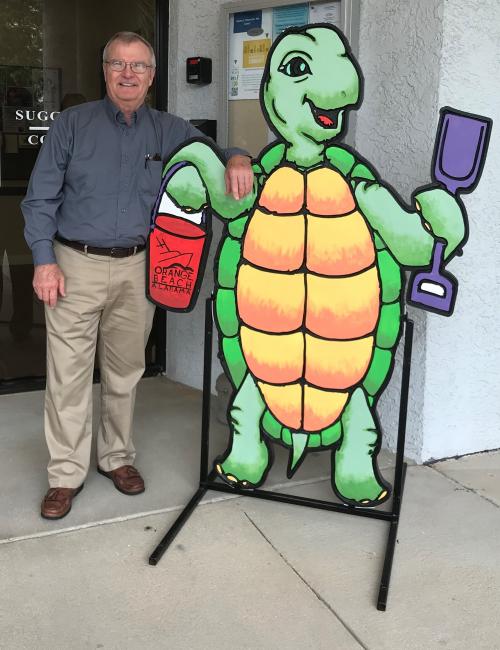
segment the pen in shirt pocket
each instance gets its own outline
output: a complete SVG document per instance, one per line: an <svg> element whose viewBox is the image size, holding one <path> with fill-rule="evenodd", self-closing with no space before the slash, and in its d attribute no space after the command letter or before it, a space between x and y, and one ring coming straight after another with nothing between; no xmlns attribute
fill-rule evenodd
<svg viewBox="0 0 500 650"><path fill-rule="evenodd" d="M162 161L161 157L159 153L151 154L149 154L149 153L145 155L145 168L149 167L148 166L149 161Z"/></svg>

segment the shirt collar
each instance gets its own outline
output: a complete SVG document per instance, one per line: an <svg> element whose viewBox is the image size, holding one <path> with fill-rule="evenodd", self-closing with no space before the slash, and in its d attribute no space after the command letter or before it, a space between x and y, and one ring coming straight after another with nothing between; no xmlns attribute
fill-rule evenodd
<svg viewBox="0 0 500 650"><path fill-rule="evenodd" d="M122 112L112 101L106 94L104 100L106 109L113 122L123 125L125 125L126 121L124 116ZM133 124L138 124L143 117L147 109L145 104L142 104L133 114Z"/></svg>

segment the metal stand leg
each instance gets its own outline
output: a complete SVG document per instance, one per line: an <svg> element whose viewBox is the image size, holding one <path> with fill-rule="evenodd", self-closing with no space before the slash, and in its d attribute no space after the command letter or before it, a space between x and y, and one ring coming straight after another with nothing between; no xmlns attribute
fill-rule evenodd
<svg viewBox="0 0 500 650"><path fill-rule="evenodd" d="M404 345L403 367L401 387L397 445L393 498L393 520L390 525L385 557L377 603L377 608L380 612L386 610L394 553L396 542L407 466L404 460L404 456L409 388L411 359L413 336L413 322L406 317Z"/></svg>
<svg viewBox="0 0 500 650"><path fill-rule="evenodd" d="M278 493L260 489L248 490L229 486L217 480L217 474L214 469L208 475L211 383L211 357L213 328L212 311L212 298L206 300L204 365L200 475L200 481L198 489L149 558L149 564L153 566L157 564L208 489L237 495L262 499L332 511L369 518L387 521L390 525L377 605L378 610L385 611L386 607L399 522L406 471L404 457L411 357L413 337L413 322L405 316L404 350L395 473L392 511L388 512L327 501Z"/></svg>
<svg viewBox="0 0 500 650"><path fill-rule="evenodd" d="M204 356L202 412L201 446L200 463L200 481L199 488L155 549L149 558L149 564L155 566L159 561L200 501L209 487L201 484L207 481L208 469L209 439L211 388L211 372L213 331L212 306L212 298L207 298L205 308L205 333ZM208 479L214 479L212 473Z"/></svg>
<svg viewBox="0 0 500 650"><path fill-rule="evenodd" d="M159 561L176 536L190 516L207 490L207 488L199 488L195 494L181 513L153 552L149 558L149 565L156 566Z"/></svg>

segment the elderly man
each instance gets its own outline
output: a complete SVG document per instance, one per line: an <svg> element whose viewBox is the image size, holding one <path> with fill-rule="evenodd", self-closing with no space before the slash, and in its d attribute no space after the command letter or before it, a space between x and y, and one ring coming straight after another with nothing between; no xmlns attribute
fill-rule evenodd
<svg viewBox="0 0 500 650"><path fill-rule="evenodd" d="M33 283L36 294L45 304L47 336L47 383L45 405L45 433L50 456L48 471L50 488L42 501L41 516L48 519L60 519L70 511L73 499L81 490L89 468L91 441L87 420L91 399L93 363L97 345L101 377L101 417L97 440L98 471L112 480L117 490L133 496L144 491L144 481L134 466L135 450L132 441L132 422L136 385L144 372L144 351L152 323L154 308L145 298L145 247L151 210L161 181L162 161L187 138L203 135L185 120L149 108L143 103L155 73L155 56L150 44L137 34L122 31L112 37L104 49L103 64L107 95L103 100L86 103L64 111L53 124L40 151L22 207L26 223L25 236L33 254L35 267ZM226 151L226 191L238 199L250 191L253 181L250 159L239 150Z"/></svg>

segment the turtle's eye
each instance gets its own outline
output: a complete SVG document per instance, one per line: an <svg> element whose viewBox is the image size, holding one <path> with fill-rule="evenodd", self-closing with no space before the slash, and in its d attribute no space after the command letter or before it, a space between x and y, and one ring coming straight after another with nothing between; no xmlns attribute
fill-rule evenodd
<svg viewBox="0 0 500 650"><path fill-rule="evenodd" d="M297 77L302 76L306 74L311 74L311 71L307 62L300 56L296 56L291 59L285 63L281 64L278 69L282 73L290 77Z"/></svg>

